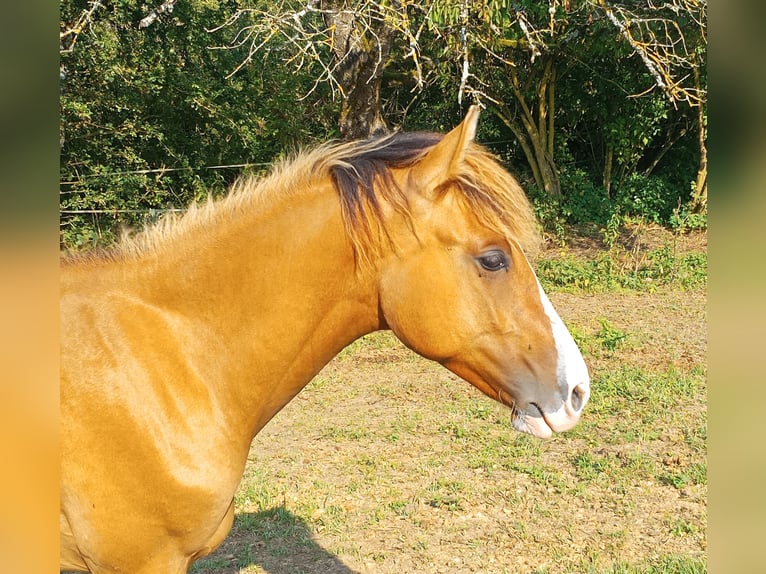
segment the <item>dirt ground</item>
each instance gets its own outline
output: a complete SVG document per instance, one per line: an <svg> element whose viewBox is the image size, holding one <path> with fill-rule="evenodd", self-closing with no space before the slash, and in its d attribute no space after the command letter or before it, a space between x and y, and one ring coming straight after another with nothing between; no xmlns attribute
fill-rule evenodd
<svg viewBox="0 0 766 574"><path fill-rule="evenodd" d="M694 393L674 401L650 406L625 402L625 415L608 414L594 398L592 415L586 410L580 428L547 441L539 441L511 431L506 410L439 366L419 358L385 334L364 342L341 354L256 437L237 503L238 517L231 535L218 551L192 571L206 573L416 573L506 572L517 573L610 572L614 564L661 564L669 555L702 560L706 549L707 480L684 479L695 468L705 468L706 408L705 404L706 292L664 289L655 293L551 294L553 304L567 323L591 338L604 323L627 335L628 344L609 352L592 352L586 358L594 378L593 397L600 392L598 382L627 369L658 376L702 381ZM705 249L704 238L685 238L687 249ZM586 241L580 249L593 249Z"/></svg>

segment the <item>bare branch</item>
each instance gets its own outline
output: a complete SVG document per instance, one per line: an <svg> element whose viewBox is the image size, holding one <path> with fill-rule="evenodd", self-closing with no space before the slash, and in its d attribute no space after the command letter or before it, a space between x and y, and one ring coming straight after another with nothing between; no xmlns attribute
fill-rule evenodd
<svg viewBox="0 0 766 574"><path fill-rule="evenodd" d="M698 82L692 82L700 64L695 48L706 49L707 0L671 0L658 5L649 0L639 13L635 3L627 5L609 4L604 0L598 0L598 4L608 19L619 31L622 36L641 59L654 81L672 104L684 101L693 106L702 105L707 95ZM700 34L693 47L689 49L689 39L695 34ZM681 27L681 20L692 22L693 26Z"/></svg>
<svg viewBox="0 0 766 574"><path fill-rule="evenodd" d="M139 29L144 29L148 27L158 19L160 15L166 12L168 13L172 13L176 0L167 0L152 11L139 22Z"/></svg>
<svg viewBox="0 0 766 574"><path fill-rule="evenodd" d="M76 23L64 31L60 33L60 54L72 52L74 48L80 33L90 25L96 11L103 6L102 0L91 0L87 9L83 10Z"/></svg>
<svg viewBox="0 0 766 574"><path fill-rule="evenodd" d="M404 39L410 50L404 57L411 59L415 68L416 89L422 89L424 81L421 59L420 35L425 25L425 18L416 29L413 25L412 11L425 16L431 11L430 1L423 4L395 1L364 0L350 8L344 3L321 2L317 0L310 0L298 9L286 6L279 6L271 11L248 8L240 9L221 25L208 31L214 33L240 26L231 41L212 49L237 49L248 45L248 53L232 74L236 73L252 61L255 55L279 37L284 44L285 52L284 61L299 69L308 64L319 66L320 74L312 90L325 81L330 85L332 92L344 94L341 76L345 67L363 51L375 59L371 72L363 81L370 82L382 72L392 33ZM324 25L318 26L317 20L323 21Z"/></svg>
<svg viewBox="0 0 766 574"><path fill-rule="evenodd" d="M469 76L469 58L468 35L469 14L468 5L468 0L462 0L460 7L460 17L461 25L460 34L461 38L462 64L462 71L460 83L458 91L458 105L462 105L462 96L466 88L466 84Z"/></svg>

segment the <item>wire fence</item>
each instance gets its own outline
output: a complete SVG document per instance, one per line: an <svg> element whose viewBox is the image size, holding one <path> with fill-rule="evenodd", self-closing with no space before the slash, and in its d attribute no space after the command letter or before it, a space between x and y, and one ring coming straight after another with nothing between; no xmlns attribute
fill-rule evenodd
<svg viewBox="0 0 766 574"><path fill-rule="evenodd" d="M274 164L269 162L256 162L250 163L205 166L196 168L192 167L163 167L159 168L85 174L79 175L77 180L61 181L59 195L78 194L78 190L70 191L62 190L61 186L70 186L80 184L89 179L119 177L130 175L146 175L185 171L195 171L233 169L266 168ZM59 214L66 215L109 214L113 215L124 214L146 214L154 216L170 212L185 212L186 208L155 208L135 209L104 208L100 209L60 209Z"/></svg>
<svg viewBox="0 0 766 574"><path fill-rule="evenodd" d="M246 163L223 165L204 166L196 168L192 167L183 167L179 168L165 167L149 169L134 170L115 172L109 172L85 174L80 175L78 180L71 181L62 181L59 185L72 185L83 182L83 180L100 177L106 177L130 175L159 174L182 171L198 171L237 168L262 167L268 167L274 164L267 162L262 163Z"/></svg>
<svg viewBox="0 0 766 574"><path fill-rule="evenodd" d="M59 196L78 193L77 190L70 191L62 190L61 187L76 185L90 179L128 176L129 175L141 175L160 174L184 171L191 171L196 172L208 170L263 168L273 167L273 162L249 162L245 163L222 165L216 165L197 167L165 167L146 169L84 174L78 175L78 179L69 181L60 181ZM113 208L91 209L60 209L59 214L64 215L94 215L105 214L109 215L130 214L147 214L151 216L155 216L170 212L185 212L187 208L164 208L126 209ZM490 147L500 144L512 143L512 140L500 140L491 142L486 142L483 144Z"/></svg>

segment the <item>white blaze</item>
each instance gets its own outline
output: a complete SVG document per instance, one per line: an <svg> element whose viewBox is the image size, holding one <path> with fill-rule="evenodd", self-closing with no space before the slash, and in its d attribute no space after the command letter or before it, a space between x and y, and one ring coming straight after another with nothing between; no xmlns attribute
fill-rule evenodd
<svg viewBox="0 0 766 574"><path fill-rule="evenodd" d="M555 412L543 412L545 421L551 429L558 432L570 429L575 425L584 406L587 402L590 394L590 379L587 367L580 351L570 333L551 303L538 281L540 296L543 307L550 320L558 357L557 366L557 377L559 386L563 394L564 404ZM577 387L576 396L573 398L573 392Z"/></svg>

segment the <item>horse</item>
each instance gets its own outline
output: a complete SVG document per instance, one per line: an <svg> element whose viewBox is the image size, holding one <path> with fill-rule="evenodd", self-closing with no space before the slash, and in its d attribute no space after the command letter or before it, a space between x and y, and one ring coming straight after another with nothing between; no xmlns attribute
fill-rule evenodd
<svg viewBox="0 0 766 574"><path fill-rule="evenodd" d="M325 144L281 162L266 177L242 177L223 198L192 206L184 215L169 217L99 253L63 255L61 267L61 414L60 569L95 573L178 574L219 546L233 525L235 493L243 473L252 439L339 351L362 335L389 328L409 349L440 364L512 410L513 428L542 438L573 428L590 396L589 373L579 349L542 288L528 260L540 246L540 229L522 187L485 148L474 142L479 110L472 106L463 121L447 134L401 132L362 141Z"/></svg>

